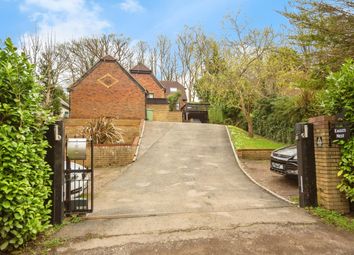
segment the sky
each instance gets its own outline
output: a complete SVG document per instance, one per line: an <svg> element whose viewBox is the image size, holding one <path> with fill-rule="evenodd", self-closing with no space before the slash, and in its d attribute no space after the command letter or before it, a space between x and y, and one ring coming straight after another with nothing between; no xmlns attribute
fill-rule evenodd
<svg viewBox="0 0 354 255"><path fill-rule="evenodd" d="M209 35L219 39L226 32L222 25L225 15L234 15L239 12L242 19L252 27L259 28L270 26L279 32L283 24L288 25L287 20L276 11L284 9L287 4L288 0L165 0L70 0L0 0L0 40L10 37L17 44L21 38L27 34L38 33L43 36L53 35L56 41L61 42L86 36L110 33L123 34L135 41L142 40L151 44L158 35L164 34L173 40L178 33L182 32L185 26L199 26Z"/></svg>

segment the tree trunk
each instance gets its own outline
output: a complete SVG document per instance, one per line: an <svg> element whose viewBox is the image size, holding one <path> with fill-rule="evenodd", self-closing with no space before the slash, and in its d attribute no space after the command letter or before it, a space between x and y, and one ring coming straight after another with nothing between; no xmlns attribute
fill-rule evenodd
<svg viewBox="0 0 354 255"><path fill-rule="evenodd" d="M240 94L240 99L241 111L243 114L245 118L248 125L248 136L251 138L253 138L254 134L253 129L253 120L251 116L251 113L247 111L246 105L245 105L243 96L241 95Z"/></svg>
<svg viewBox="0 0 354 255"><path fill-rule="evenodd" d="M254 137L253 124L253 120L251 116L247 116L246 120L248 125L248 135L251 139L252 138Z"/></svg>
<svg viewBox="0 0 354 255"><path fill-rule="evenodd" d="M252 138L253 138L254 134L253 133L253 121L251 116L249 120L247 120L248 132L248 136Z"/></svg>

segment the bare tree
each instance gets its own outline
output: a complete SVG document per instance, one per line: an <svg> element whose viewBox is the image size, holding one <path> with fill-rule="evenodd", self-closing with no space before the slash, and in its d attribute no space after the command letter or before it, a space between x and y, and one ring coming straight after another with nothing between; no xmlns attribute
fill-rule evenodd
<svg viewBox="0 0 354 255"><path fill-rule="evenodd" d="M170 39L163 35L159 35L161 36L158 36L156 46L158 54L158 66L160 73L159 77L163 80L170 80L171 78L171 74L170 74L172 67L172 58L171 54L172 46Z"/></svg>
<svg viewBox="0 0 354 255"><path fill-rule="evenodd" d="M166 62L164 67L163 70L163 80L172 81L176 81L178 80L178 76L177 63L178 62L176 53L172 53L170 57L169 59L168 57L168 62Z"/></svg>
<svg viewBox="0 0 354 255"><path fill-rule="evenodd" d="M204 66L205 60L208 55L210 43L209 40L200 28L195 28L185 27L184 31L178 35L176 40L180 65L181 65L179 77L183 85L186 87L189 101L194 101L196 97L196 92L194 87L197 79L201 77L204 71Z"/></svg>
<svg viewBox="0 0 354 255"><path fill-rule="evenodd" d="M48 108L52 106L54 98L54 92L58 89L62 90L62 86L64 82L64 75L66 68L67 56L63 52L61 47L55 40L52 35L49 35L45 38L41 37L37 34L31 34L21 38L21 47L22 51L26 54L32 64L33 63L35 65L35 69L38 82L44 86L44 98L43 105Z"/></svg>
<svg viewBox="0 0 354 255"><path fill-rule="evenodd" d="M20 46L21 50L25 53L28 58L30 62L36 66L39 60L41 51L42 51L43 44L42 40L38 34L27 34L20 38Z"/></svg>
<svg viewBox="0 0 354 255"><path fill-rule="evenodd" d="M193 57L193 53L195 46L195 41L192 33L190 33L190 28L186 27L183 33L178 34L176 42L178 50L178 54L180 62L181 67L180 74L180 78L182 83L185 88L187 88L188 96L189 101L192 101L192 91L189 80L192 67Z"/></svg>
<svg viewBox="0 0 354 255"><path fill-rule="evenodd" d="M148 56L149 47L147 43L148 42L142 41L138 41L135 47L136 51L137 62L140 63L146 64L148 62L146 61Z"/></svg>
<svg viewBox="0 0 354 255"><path fill-rule="evenodd" d="M153 75L157 75L158 69L158 51L156 47L152 47L154 48L150 48L149 57L149 61L150 67L152 71L155 74Z"/></svg>
<svg viewBox="0 0 354 255"><path fill-rule="evenodd" d="M110 55L117 59L117 61L121 64L126 68L130 67L132 63L133 53L129 46L130 42L130 39L121 35L110 34L96 37L87 37L76 40L71 41L62 45L63 49L66 53L69 58L67 69L70 73L72 83L89 70L98 60L106 55Z"/></svg>

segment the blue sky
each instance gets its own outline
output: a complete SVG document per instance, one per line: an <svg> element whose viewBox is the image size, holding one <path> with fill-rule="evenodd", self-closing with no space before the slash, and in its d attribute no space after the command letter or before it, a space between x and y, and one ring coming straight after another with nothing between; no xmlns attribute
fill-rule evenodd
<svg viewBox="0 0 354 255"><path fill-rule="evenodd" d="M287 24L287 20L275 11L282 10L287 4L287 0L169 0L165 1L159 0L108 0L104 1L92 0L0 0L0 40L11 37L16 44L23 35L35 32L44 35L53 34L57 41L63 41L78 37L104 33L112 33L123 34L134 40L144 40L152 44L157 35L164 34L173 39L181 31L185 25L192 26L199 26L210 35L220 37L225 32L222 27L222 22L225 15L233 15L239 11L241 16L252 26L260 28L266 26L271 26L276 30L280 30L282 24Z"/></svg>

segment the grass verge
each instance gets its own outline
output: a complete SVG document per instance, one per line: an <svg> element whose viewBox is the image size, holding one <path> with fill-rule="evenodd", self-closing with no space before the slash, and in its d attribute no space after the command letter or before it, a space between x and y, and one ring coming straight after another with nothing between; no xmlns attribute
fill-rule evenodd
<svg viewBox="0 0 354 255"><path fill-rule="evenodd" d="M345 230L347 231L354 232L354 219L351 219L337 212L329 210L319 207L311 207L306 209L313 215L320 217L325 223L330 224Z"/></svg>
<svg viewBox="0 0 354 255"><path fill-rule="evenodd" d="M236 149L275 149L286 146L286 144L276 142L266 138L256 135L252 138L249 137L247 132L241 129L234 126L228 126L232 140L233 143Z"/></svg>

